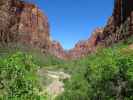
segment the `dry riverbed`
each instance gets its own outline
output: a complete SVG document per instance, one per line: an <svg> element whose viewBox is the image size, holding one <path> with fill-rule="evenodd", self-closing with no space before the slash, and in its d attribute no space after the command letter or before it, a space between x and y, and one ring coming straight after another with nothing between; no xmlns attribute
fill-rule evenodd
<svg viewBox="0 0 133 100"><path fill-rule="evenodd" d="M40 83L42 87L42 88L46 90L48 94L54 97L60 94L64 91L64 85L63 80L65 79L69 79L70 77L70 75L62 71L46 70L48 69L42 68L38 70L38 74L40 78Z"/></svg>

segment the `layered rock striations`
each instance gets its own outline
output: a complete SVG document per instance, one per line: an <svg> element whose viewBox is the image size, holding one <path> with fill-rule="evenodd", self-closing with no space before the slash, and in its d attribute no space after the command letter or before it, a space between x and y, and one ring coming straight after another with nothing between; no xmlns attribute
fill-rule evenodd
<svg viewBox="0 0 133 100"><path fill-rule="evenodd" d="M97 44L98 44L99 40L98 41L98 36L102 34L103 30L103 28L96 28L93 32L91 37L87 40L80 41L76 44L74 48L68 51L67 55L71 60L71 58L74 59L78 58L83 57L93 52L95 52Z"/></svg>
<svg viewBox="0 0 133 100"><path fill-rule="evenodd" d="M66 55L64 50L60 43L57 41L52 41L52 42L49 49L49 53L52 54L57 57L61 59L66 59Z"/></svg>
<svg viewBox="0 0 133 100"><path fill-rule="evenodd" d="M49 47L50 43L49 26L47 17L41 12L39 8L38 8L33 4L28 3L20 0L1 0L0 7L0 41L2 45L6 43L7 44L13 42L18 42L20 43L29 45L35 47L44 49Z"/></svg>
<svg viewBox="0 0 133 100"><path fill-rule="evenodd" d="M122 40L125 40L132 35L133 35L133 1L131 0L115 0L114 4L114 8L113 13L104 29L103 33L103 37L100 38L101 42L104 46L109 46Z"/></svg>

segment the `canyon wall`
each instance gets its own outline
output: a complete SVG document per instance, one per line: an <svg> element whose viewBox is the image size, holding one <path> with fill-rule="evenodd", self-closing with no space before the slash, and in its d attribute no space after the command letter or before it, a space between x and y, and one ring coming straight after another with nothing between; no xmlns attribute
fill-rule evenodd
<svg viewBox="0 0 133 100"><path fill-rule="evenodd" d="M49 49L49 53L61 59L66 59L66 54L63 48L60 43L61 42L56 41L52 41L52 42Z"/></svg>
<svg viewBox="0 0 133 100"><path fill-rule="evenodd" d="M84 41L80 41L76 44L74 48L68 51L63 50L63 49L59 42L50 40L49 27L48 19L46 15L43 13L41 11L38 7L33 4L29 3L19 0L0 0L0 46L6 46L11 43L16 43L14 44L20 43L26 45L28 45L34 48L39 48L43 52L48 52L62 59L76 59L87 55L96 51L97 47L107 47L112 45L117 42L125 40L133 35L133 0L115 0L114 3L114 7L113 12L111 17L109 17L107 24L104 28L96 28L92 34L90 38Z"/></svg>
<svg viewBox="0 0 133 100"><path fill-rule="evenodd" d="M112 45L121 41L126 41L126 39L127 39L133 35L133 0L114 0L114 7L113 12L111 18L110 16L106 25L103 29L99 29L99 28L95 30L92 34L92 35L88 40L84 41L78 42L73 49L70 50L68 54L69 54L70 58L74 59L79 58L81 57L89 54L95 52L98 47L108 47Z"/></svg>
<svg viewBox="0 0 133 100"><path fill-rule="evenodd" d="M91 53L96 51L96 47L99 41L98 40L98 35L101 35L103 32L103 28L96 28L92 33L91 37L89 39L80 41L76 44L74 48L68 51L67 55L70 59L73 58L71 59L76 59L82 57L83 57Z"/></svg>
<svg viewBox="0 0 133 100"><path fill-rule="evenodd" d="M45 49L49 48L50 43L49 26L47 16L46 16L41 12L39 8L38 8L33 4L29 3L19 0L1 0L0 3L0 41L1 45L6 45L9 43L20 43L28 45L34 47L38 48Z"/></svg>
<svg viewBox="0 0 133 100"><path fill-rule="evenodd" d="M114 8L113 13L109 20L108 20L107 24L104 29L103 34L103 36L99 38L100 42L105 46L109 46L122 40L126 40L128 38L133 35L133 1L131 0L115 0L114 4Z"/></svg>

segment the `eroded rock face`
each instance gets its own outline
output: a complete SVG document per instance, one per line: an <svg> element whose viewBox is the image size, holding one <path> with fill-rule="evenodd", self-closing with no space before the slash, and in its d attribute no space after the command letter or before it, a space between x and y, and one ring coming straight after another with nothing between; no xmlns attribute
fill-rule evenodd
<svg viewBox="0 0 133 100"><path fill-rule="evenodd" d="M35 6L30 4L24 4L23 10L22 10L20 14L19 11L21 10L20 8L16 9L18 10L17 15L19 18L20 16L19 26L18 30L19 30L20 35L19 37L21 42L30 44L34 46L36 46L40 48L44 48L45 50L46 46L50 45L50 41L49 28L48 20L46 16Z"/></svg>
<svg viewBox="0 0 133 100"><path fill-rule="evenodd" d="M20 42L20 43L29 45L34 47L34 46L38 48L38 47L42 49L48 48L50 44L49 27L48 20L46 16L33 4L30 4L20 0L1 0L0 7L0 40L1 44L5 43L14 42Z"/></svg>
<svg viewBox="0 0 133 100"><path fill-rule="evenodd" d="M133 23L132 25L133 19L133 14L132 16L133 8L133 0L115 0L114 8L113 13L111 19L109 19L107 24L104 29L103 33L104 37L100 39L104 42L102 42L105 46L109 46L122 40L125 40L132 35L133 35Z"/></svg>
<svg viewBox="0 0 133 100"><path fill-rule="evenodd" d="M113 15L115 21L115 25L118 26L119 25L126 20L127 20L127 18L131 16L131 12L133 11L133 1L131 0L115 0L114 4L115 2L114 6Z"/></svg>
<svg viewBox="0 0 133 100"><path fill-rule="evenodd" d="M98 36L102 34L103 30L103 28L97 28L93 31L92 35L88 40L80 41L76 44L74 48L68 51L67 56L68 57L70 58L68 59L75 59L86 56L87 55L93 52L95 52L97 44L99 41L99 40Z"/></svg>
<svg viewBox="0 0 133 100"><path fill-rule="evenodd" d="M49 52L55 56L61 59L66 59L66 55L64 50L60 43L57 41L52 41L51 45L49 49Z"/></svg>
<svg viewBox="0 0 133 100"><path fill-rule="evenodd" d="M17 21L16 19L17 19L15 15L14 9L13 0L1 0L0 3L0 41L2 44L6 43L13 40L11 39L14 39L15 41L16 36L14 35L13 34L17 32L16 29L17 31L17 27L13 28L14 24L15 25Z"/></svg>

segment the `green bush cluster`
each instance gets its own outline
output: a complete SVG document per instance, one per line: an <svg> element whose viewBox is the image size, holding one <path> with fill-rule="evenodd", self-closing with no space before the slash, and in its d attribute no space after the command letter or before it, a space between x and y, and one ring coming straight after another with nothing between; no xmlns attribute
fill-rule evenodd
<svg viewBox="0 0 133 100"><path fill-rule="evenodd" d="M98 51L97 53L93 54L92 55L81 60L75 61L73 63L73 67L71 68L75 68L75 71L73 70L71 79L67 81L65 81L65 90L61 95L56 98L58 100L133 100L133 52L129 50L124 50L126 49L121 50L121 48L110 48L106 49L103 49Z"/></svg>
<svg viewBox="0 0 133 100"><path fill-rule="evenodd" d="M36 52L32 52L24 53L15 51L13 51L17 53L7 53L3 55L0 59L0 100L50 100L48 99L48 95L44 89L43 91L39 85L38 79L39 80L40 79L36 74L37 70L41 67L36 66L38 65L47 68L47 70L52 69L58 70L60 69L67 73L71 74L71 78L67 80L63 80L65 84L64 88L65 90L62 94L56 97L55 100L133 100L133 51L128 49L127 45L123 45L123 43L119 43L121 44L117 44L112 47L98 50L97 52L92 54L87 57L77 60L67 61L63 61L56 58L50 55L43 55L40 53Z"/></svg>
<svg viewBox="0 0 133 100"><path fill-rule="evenodd" d="M26 54L21 52L17 52L17 53L11 55L7 57L0 59L0 100L42 100L38 98L42 98L39 96L38 97L39 87L37 83L37 77L36 73L37 69L37 64L36 66L33 62L32 56Z"/></svg>

